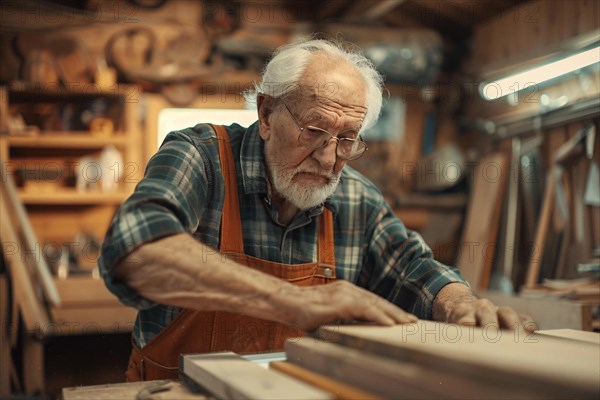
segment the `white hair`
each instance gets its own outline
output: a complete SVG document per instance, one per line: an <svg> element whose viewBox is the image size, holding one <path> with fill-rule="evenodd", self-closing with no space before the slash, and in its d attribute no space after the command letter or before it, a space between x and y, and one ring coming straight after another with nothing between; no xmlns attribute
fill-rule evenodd
<svg viewBox="0 0 600 400"><path fill-rule="evenodd" d="M372 62L360 52L355 50L345 49L341 43L328 40L309 40L289 44L281 47L274 52L273 56L264 69L261 83L254 83L254 88L245 92L244 97L248 103L255 104L257 95L262 93L277 99L290 93L298 87L298 82L314 53L322 52L335 61L348 62L364 80L366 89L365 97L367 110L364 121L361 127L361 131L375 124L379 116L382 104L382 96L383 78L375 68Z"/></svg>

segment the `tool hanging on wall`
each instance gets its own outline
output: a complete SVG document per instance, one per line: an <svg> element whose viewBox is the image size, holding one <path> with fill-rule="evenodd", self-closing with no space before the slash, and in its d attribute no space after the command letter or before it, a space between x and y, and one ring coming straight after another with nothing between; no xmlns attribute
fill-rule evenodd
<svg viewBox="0 0 600 400"><path fill-rule="evenodd" d="M80 85L94 82L94 68L88 51L76 41L68 37L60 37L49 40L44 40L29 47L22 43L19 36L15 36L12 45L12 50L21 61L19 75L23 81L36 84L41 84L51 89L54 85L60 85L65 88L75 84Z"/></svg>
<svg viewBox="0 0 600 400"><path fill-rule="evenodd" d="M208 63L211 47L210 42L185 34L180 35L168 44L164 50L159 50L157 46L157 39L153 31L146 27L135 27L116 32L108 41L105 48L105 56L108 64L116 69L119 75L119 81L125 81L140 84L144 90L161 92L169 101L178 106L185 106L194 100L198 91L198 83L216 74L222 69L219 62Z"/></svg>
<svg viewBox="0 0 600 400"><path fill-rule="evenodd" d="M591 159L593 155L595 139L595 124L588 124L557 150L553 156L552 164L546 179L546 187L542 209L537 226L534 247L534 251L531 256L525 285L529 288L535 287L541 278L561 278L573 275L577 264L590 256L583 244L584 227L583 212L576 203L583 202L583 190L581 177L577 177L571 182L565 171L579 161L586 158ZM548 237L548 232L554 217L554 239ZM572 184L576 186L573 190L573 195L570 200L567 195ZM555 251L554 247L558 248L558 253L554 252L552 256L542 257L549 251ZM556 240L555 246L549 246L548 239ZM569 226L573 226L572 232L568 230ZM573 215L569 212L570 208L574 210Z"/></svg>

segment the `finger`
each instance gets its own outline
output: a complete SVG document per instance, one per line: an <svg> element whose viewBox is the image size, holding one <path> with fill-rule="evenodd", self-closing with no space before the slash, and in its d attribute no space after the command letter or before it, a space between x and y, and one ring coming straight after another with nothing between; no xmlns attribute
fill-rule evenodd
<svg viewBox="0 0 600 400"><path fill-rule="evenodd" d="M419 320L418 319L417 316L402 309L398 307L391 303L389 303L384 306L384 311L390 318L394 320L395 323L413 323Z"/></svg>
<svg viewBox="0 0 600 400"><path fill-rule="evenodd" d="M477 318L474 310L470 310L460 313L459 315L451 314L451 318L446 322L455 323L460 325L473 326L477 326Z"/></svg>
<svg viewBox="0 0 600 400"><path fill-rule="evenodd" d="M531 316L524 314L526 315L520 315L519 317L522 325L525 330L529 332L534 332L539 329L539 328L536 323Z"/></svg>
<svg viewBox="0 0 600 400"><path fill-rule="evenodd" d="M498 320L497 307L490 304L481 304L477 309L476 314L477 324L483 328L488 328L490 327L498 329L501 327Z"/></svg>
<svg viewBox="0 0 600 400"><path fill-rule="evenodd" d="M509 307L502 306L497 309L497 314L500 325L501 328L505 329L514 330L519 330L524 328L521 323L521 319L515 310Z"/></svg>
<svg viewBox="0 0 600 400"><path fill-rule="evenodd" d="M387 300L383 298L373 294L369 292L368 294L372 299L372 306L382 312L395 323L410 323L415 322L419 319L414 315L409 313Z"/></svg>
<svg viewBox="0 0 600 400"><path fill-rule="evenodd" d="M456 323L460 325L473 326L477 326L477 320L475 310L477 309L470 304L471 303L466 304L462 303L455 306L451 311L446 322L451 323Z"/></svg>
<svg viewBox="0 0 600 400"><path fill-rule="evenodd" d="M365 314L360 317L370 321L375 322L378 324L385 326L391 326L395 324L395 320L387 315L387 314L377 307L372 306L365 309Z"/></svg>

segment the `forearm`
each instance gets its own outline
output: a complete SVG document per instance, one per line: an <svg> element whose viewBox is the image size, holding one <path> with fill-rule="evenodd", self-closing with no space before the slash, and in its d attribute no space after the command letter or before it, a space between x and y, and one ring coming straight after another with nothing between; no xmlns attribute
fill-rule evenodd
<svg viewBox="0 0 600 400"><path fill-rule="evenodd" d="M343 280L324 285L301 287L241 265L230 260L186 234L177 234L142 246L128 256L115 267L115 276L142 296L155 302L204 311L226 311L284 323L305 331L312 330L323 324L330 323L337 319L352 320L356 319L371 321L386 325L416 321L416 317L405 312L378 296Z"/></svg>
<svg viewBox="0 0 600 400"><path fill-rule="evenodd" d="M287 282L236 263L186 234L178 234L142 246L132 253L116 266L115 275L141 295L155 302L204 311L218 311L241 312L247 315L283 322L290 322L291 300L297 298L297 287Z"/></svg>

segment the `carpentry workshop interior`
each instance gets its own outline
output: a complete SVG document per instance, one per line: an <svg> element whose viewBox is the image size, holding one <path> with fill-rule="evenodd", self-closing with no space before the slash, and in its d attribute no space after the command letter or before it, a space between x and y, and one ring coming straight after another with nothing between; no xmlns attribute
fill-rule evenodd
<svg viewBox="0 0 600 400"><path fill-rule="evenodd" d="M596 0L23 0L0 2L0 161L2 180L0 203L0 398L75 399L201 399L598 398L600 394L600 150L600 2ZM317 320L307 293L332 293L337 286L355 305L344 315L341 303L331 302L332 318ZM328 48L362 53L361 66L382 75L382 92L370 92L372 77ZM290 193L282 182L290 171L267 160L330 168L333 178L305 168L289 178ZM263 295L271 286L287 294L297 313L305 304L306 321L298 322L279 297ZM234 276L228 292L211 284L221 269ZM176 331L185 317L213 331ZM309 288L294 284L309 265L308 285L339 281ZM274 332L281 346L252 347ZM286 195L315 187L306 203ZM275 83L292 82L298 90L270 88L266 73ZM289 269L287 277L265 271L273 263ZM342 176L327 194L313 179L330 182ZM185 268L190 284L175 290ZM241 292L257 285L256 299ZM317 92L305 95L311 76ZM239 240L243 252L228 252ZM197 310L187 297L198 294ZM259 93L253 103L243 94ZM266 280L253 285L245 277ZM293 211L285 224L284 209Z"/></svg>

